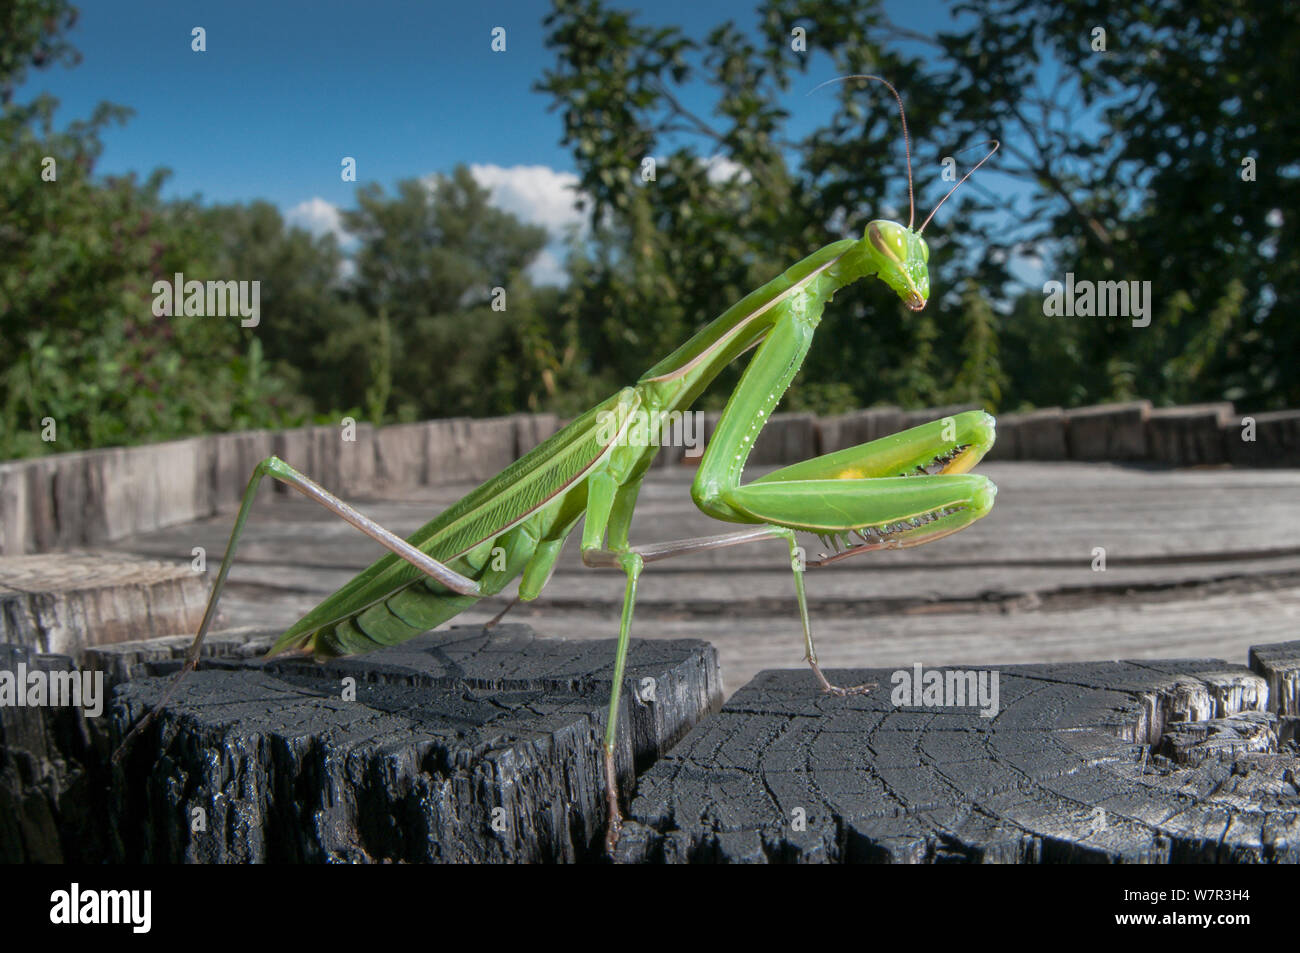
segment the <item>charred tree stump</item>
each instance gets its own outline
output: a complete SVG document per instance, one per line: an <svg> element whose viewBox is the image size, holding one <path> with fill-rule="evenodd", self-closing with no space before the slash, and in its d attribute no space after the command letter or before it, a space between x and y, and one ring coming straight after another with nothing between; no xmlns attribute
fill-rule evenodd
<svg viewBox="0 0 1300 953"><path fill-rule="evenodd" d="M714 717L706 717L719 694L715 655L703 642L634 642L625 692L620 778L629 791L633 759L640 778L618 854L621 861L1295 862L1300 856L1300 755L1296 740L1300 643L1255 646L1247 668L1213 660L1032 665L1000 669L996 711L893 704L893 671L834 673L840 681L878 680L874 694L838 700L818 693L806 671L763 672ZM71 658L0 645L0 768L0 859L10 861L239 860L461 861L598 860L604 821L599 755L613 643L537 640L525 626L503 626L487 634L478 626L431 634L391 650L319 666L306 661L255 662L272 635L244 630L213 634L208 658L117 769L109 770L106 757L127 726L162 696L182 655L188 636L88 650L88 663L119 688L113 707L102 719L75 705L14 704L15 674L42 673L50 687L78 668Z"/></svg>
<svg viewBox="0 0 1300 953"><path fill-rule="evenodd" d="M78 684L72 698L61 697L82 674L69 656L36 654L21 646L0 644L0 863L101 862L106 856L106 821L103 792L108 781L103 756L93 751L94 739L87 716L103 706L107 689L101 680L94 698L83 694Z"/></svg>
<svg viewBox="0 0 1300 953"><path fill-rule="evenodd" d="M526 625L503 625L489 631L474 625L424 635L391 649L321 664L303 660L213 660L191 674L114 775L110 810L116 860L158 862L359 861L363 862L568 861L598 858L605 828L601 752L614 654L614 642L537 639ZM618 751L620 783L630 790L635 776L721 701L716 652L703 641L633 641L626 671ZM159 702L170 678L137 678L119 687L111 714L113 739ZM137 646L126 649L137 654L116 666L119 677L149 663L156 672L171 666L143 662Z"/></svg>
<svg viewBox="0 0 1300 953"><path fill-rule="evenodd" d="M1254 670L1216 660L1143 661L1011 666L1000 669L997 713L983 718L976 708L895 706L890 697L897 683L888 670L839 672L831 677L840 684L879 683L870 695L836 698L819 693L805 671L764 671L643 775L618 849L621 861L790 862L1298 862L1300 855L1300 759L1294 738L1294 716L1278 706L1293 703L1293 695L1270 696L1270 683L1295 691L1300 643L1257 647L1251 655Z"/></svg>

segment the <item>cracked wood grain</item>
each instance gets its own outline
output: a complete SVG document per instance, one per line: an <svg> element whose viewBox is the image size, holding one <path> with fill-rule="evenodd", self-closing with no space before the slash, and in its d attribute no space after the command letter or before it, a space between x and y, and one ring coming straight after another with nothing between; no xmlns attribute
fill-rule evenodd
<svg viewBox="0 0 1300 953"><path fill-rule="evenodd" d="M1269 679L1242 666L1210 659L1005 666L999 670L999 711L988 719L974 709L894 706L891 670L845 670L830 677L843 684L875 680L882 686L870 695L836 699L817 692L806 671L767 671L736 693L717 716L702 723L642 777L619 848L620 860L683 862L1300 862L1300 750L1278 738L1279 714L1270 708ZM1296 659L1300 643L1256 648L1261 656Z"/></svg>
<svg viewBox="0 0 1300 953"><path fill-rule="evenodd" d="M600 754L614 653L613 642L543 640L521 625L502 625L489 632L473 625L421 636L394 648L332 662L213 660L190 676L114 777L112 817L116 859L155 862L260 862L293 861L430 862L573 861L598 857L604 828ZM709 645L694 640L634 642L629 654L618 755L621 782L630 789L635 767L641 771L721 701L716 655ZM136 678L120 686L111 714L113 741L160 698L168 678ZM138 656L118 666L119 673L140 669ZM355 700L345 698L346 679L355 679ZM198 810L207 831L191 829ZM653 679L653 699L645 697L646 679Z"/></svg>

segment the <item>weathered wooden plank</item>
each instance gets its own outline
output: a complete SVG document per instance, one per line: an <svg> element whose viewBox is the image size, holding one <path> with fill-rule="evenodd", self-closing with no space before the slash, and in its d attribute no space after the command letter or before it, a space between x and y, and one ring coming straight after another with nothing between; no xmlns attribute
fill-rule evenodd
<svg viewBox="0 0 1300 953"><path fill-rule="evenodd" d="M1147 421L1148 460L1182 466L1216 464L1225 462L1224 430L1232 419L1233 407L1231 401L1166 408L1157 408L1151 411Z"/></svg>
<svg viewBox="0 0 1300 953"><path fill-rule="evenodd" d="M974 609L980 606L1008 609L1052 599L1113 599L1186 587L1218 585L1246 590L1254 580L1275 586L1293 584L1300 576L1300 556L1260 561L1249 568L1227 559L1151 566L1117 566L1095 577L1085 564L1067 573L1051 567L996 566L977 571L951 567L933 570L912 566L881 572L855 573L841 564L808 577L810 601L825 614ZM785 611L793 592L789 568L745 562L714 562L687 569L658 566L643 576L638 606L646 611L703 616L722 614L749 616ZM239 600L246 590L252 598L272 603L279 596L319 600L355 575L356 567L260 563L261 546L249 546L247 560L236 562L229 585L230 598ZM581 608L597 611L615 609L622 603L620 578L609 572L562 568L532 607L538 610ZM503 604L508 595L479 605L485 612ZM320 540L307 540L302 545L320 547Z"/></svg>
<svg viewBox="0 0 1300 953"><path fill-rule="evenodd" d="M866 555L844 562L838 570L866 575L902 565L975 569L993 564L1027 568L1046 563L1069 572L1093 560L1093 547L1105 546L1109 565L1139 561L1253 559L1294 553L1300 471L1278 470L1161 471L1091 464L995 463L978 467L1000 486L996 506L986 519L936 545ZM247 543L269 546L268 557L345 567L374 557L373 545L312 503L291 498L271 510L271 519L250 521ZM699 513L690 498L691 471L653 472L644 483L633 524L633 540L641 541L720 532L720 524ZM357 500L363 511L398 532L410 533L473 487L466 483L401 493L401 501ZM750 546L685 557L657 567L785 566L781 546ZM132 542L144 546L151 540L189 541L194 529L160 531ZM229 518L206 524L203 530L224 544ZM303 553L300 544L320 531L322 545ZM560 567L578 567L578 553L566 551ZM756 467L746 475L752 479L770 470ZM810 549L821 545L809 536Z"/></svg>
<svg viewBox="0 0 1300 953"><path fill-rule="evenodd" d="M759 433L746 466L777 465L807 459L816 455L818 443L816 415L807 413L779 413L771 415L763 430ZM712 440L721 416L721 412L709 412L704 415L704 447Z"/></svg>
<svg viewBox="0 0 1300 953"><path fill-rule="evenodd" d="M965 402L935 407L904 411L901 419L902 429L906 429L957 415L964 412L981 409L981 405L974 402Z"/></svg>
<svg viewBox="0 0 1300 953"><path fill-rule="evenodd" d="M206 596L203 579L187 565L162 562L116 552L89 553L47 554L0 558L0 641L26 646L38 651L79 657L87 646L197 630Z"/></svg>
<svg viewBox="0 0 1300 953"><path fill-rule="evenodd" d="M1066 423L1065 430L1068 458L1075 460L1106 461L1142 461L1147 457L1146 424L1152 408L1150 402L1144 400L1071 409L1065 412Z"/></svg>
<svg viewBox="0 0 1300 953"><path fill-rule="evenodd" d="M371 425L350 420L346 423L301 428L277 432L273 439L274 454L338 496L369 492L375 484L377 468L376 435ZM277 482L275 486L277 493L286 496L295 492L285 484Z"/></svg>
<svg viewBox="0 0 1300 953"><path fill-rule="evenodd" d="M275 432L273 440L275 455L332 492L339 493L341 489L341 463L345 446L341 426L323 425ZM274 489L277 494L286 496L295 492L290 486L275 480Z"/></svg>
<svg viewBox="0 0 1300 953"><path fill-rule="evenodd" d="M36 544L33 535L27 466L21 462L0 463L0 556L16 556L34 552Z"/></svg>
<svg viewBox="0 0 1300 953"><path fill-rule="evenodd" d="M375 466L376 480L383 486L389 489L407 488L427 485L429 481L429 429L425 422L381 427L375 435Z"/></svg>
<svg viewBox="0 0 1300 953"><path fill-rule="evenodd" d="M1241 593L1196 587L1098 603L1093 596L1080 596L1074 605L1049 599L1036 608L1033 600L986 608L933 606L898 612L878 609L867 602L855 611L848 605L831 605L811 594L810 615L822 664L837 667L870 667L911 664L915 660L977 665L1047 661L1079 661L1099 657L1162 658L1232 652L1244 656L1252 645L1294 629L1300 617L1300 586L1285 589ZM668 638L701 637L717 647L727 692L735 691L764 669L800 667L804 648L800 624L792 600L762 613L747 605L708 614L683 607L650 607L639 613L633 630L640 637ZM515 608L510 617L527 622L543 634L562 634L570 638L608 638L611 632L609 610L528 606ZM489 618L494 607L460 617L465 621ZM248 602L244 613L255 616L259 603Z"/></svg>
<svg viewBox="0 0 1300 953"><path fill-rule="evenodd" d="M515 461L515 422L509 417L477 419L459 418L428 422L427 476L429 483L444 483L462 481L480 482L493 476Z"/></svg>
<svg viewBox="0 0 1300 953"><path fill-rule="evenodd" d="M831 677L842 684L879 683L871 694L837 699L811 690L805 672L763 672L642 776L617 853L623 861L828 862L1300 862L1300 795L1284 780L1300 768L1295 752L1278 752L1275 714L1263 712L1264 681L1244 668L1212 659L1012 666L972 673L984 689L974 702L952 689L972 686L967 673L938 670L950 694L912 694L916 668L840 671Z"/></svg>
<svg viewBox="0 0 1300 953"><path fill-rule="evenodd" d="M79 520L81 501L74 490L71 494L65 490L82 472L84 454L63 454L21 463L25 470L28 523L33 552L42 552L57 548L78 545L83 539ZM60 504L66 505L72 513L60 511ZM84 485L81 494L84 500Z"/></svg>
<svg viewBox="0 0 1300 953"><path fill-rule="evenodd" d="M767 465L782 465L811 458L817 455L816 415L809 413L780 413L771 415L766 426L758 433L748 464L756 466Z"/></svg>
<svg viewBox="0 0 1300 953"><path fill-rule="evenodd" d="M208 474L209 448L203 437L131 448L113 448L56 455L10 465L25 472L25 514L23 530L29 551L39 552L111 541L130 535L205 517L213 510ZM12 472L6 482L17 485L18 473Z"/></svg>
<svg viewBox="0 0 1300 953"><path fill-rule="evenodd" d="M358 658L325 663L211 664L190 676L124 763L112 824L120 836L118 860L225 862L292 861L524 861L594 859L602 847L604 801L600 751L615 643L537 640L526 627L503 625L487 634L479 627L463 627ZM619 772L625 783L713 709L719 701L716 658L704 642L634 642L629 654L618 755ZM112 715L115 737L160 700L171 679L137 679L119 688ZM207 830L193 831L194 812L202 811Z"/></svg>
<svg viewBox="0 0 1300 953"><path fill-rule="evenodd" d="M203 437L135 447L90 451L84 455L85 473L84 497L71 519L82 522L82 532L68 534L68 539L79 535L81 542L96 544L163 527L190 522L207 516L214 510L210 480L210 445Z"/></svg>
<svg viewBox="0 0 1300 953"><path fill-rule="evenodd" d="M1066 436L1066 415L1059 407L1041 409L1026 413L1000 415L997 419L997 437L993 450L987 457L992 460L1009 459L1034 460L1065 460L1068 455Z"/></svg>
<svg viewBox="0 0 1300 953"><path fill-rule="evenodd" d="M1230 418L1224 427L1223 435L1225 451L1229 462L1242 466L1267 467L1300 467L1300 410L1282 411Z"/></svg>
<svg viewBox="0 0 1300 953"><path fill-rule="evenodd" d="M376 465L375 438L376 429L369 423L357 422L350 440L346 435L341 448L339 494L351 496L367 494L375 483Z"/></svg>
<svg viewBox="0 0 1300 953"><path fill-rule="evenodd" d="M706 449L714 434L721 417L721 412L717 411L709 411L704 413L704 433L703 442Z"/></svg>
<svg viewBox="0 0 1300 953"><path fill-rule="evenodd" d="M813 621L826 659L868 666L922 644L930 657L986 661L1093 657L1101 648L1118 656L1239 653L1293 629L1300 617L1296 578L1300 557L1295 542L1300 472L1285 470L1153 470L1093 464L1023 462L980 466L1001 487L996 506L986 520L933 546L866 554L806 575ZM708 638L720 647L729 686L739 686L759 668L797 664L800 656L791 577L783 545L772 543L715 551L651 565L641 577L636 634ZM229 624L289 624L382 553L378 546L307 501L289 500L261 512L249 523L223 606ZM585 569L572 542L539 601L513 609L510 618L526 619L545 633L610 638L624 588L618 572ZM697 512L688 495L692 473L683 469L651 472L640 495L631 538L638 542L719 532L719 525ZM357 501L361 510L398 532L410 533L471 487L461 484L406 492L402 501ZM228 518L131 540L129 549L162 557L188 558L191 545L205 545L214 564L230 530ZM484 602L457 621L484 621L504 607L508 595ZM748 638L734 635L734 618L745 618ZM1093 571L1098 547L1106 551L1105 571ZM823 548L814 538L805 539L812 554Z"/></svg>
<svg viewBox="0 0 1300 953"><path fill-rule="evenodd" d="M558 416L552 413L540 413L534 414L520 413L511 416L515 430L515 458L522 457L561 429L562 425Z"/></svg>
<svg viewBox="0 0 1300 953"><path fill-rule="evenodd" d="M1019 429L1012 414L999 414L996 418L996 436L994 445L986 454L983 461L984 464L1016 460L1020 459Z"/></svg>
<svg viewBox="0 0 1300 953"><path fill-rule="evenodd" d="M275 452L321 483L345 495L463 481L481 482L538 444L563 423L553 415L516 415L502 419L433 421L376 429L359 422L348 441L334 425L273 433L255 431L138 447L61 454L41 459L0 464L0 554L15 555L107 541L235 508L255 464ZM1186 465L1216 464L1225 460L1246 466L1300 466L1300 411L1285 411L1234 418L1230 402L1149 411L1146 401L1062 411L1057 408L1002 416L991 460L1076 458L1150 461ZM965 404L913 411L882 407L820 420L807 414L777 414L760 435L751 462L754 466L788 464L977 407ZM678 446L667 446L658 458L660 469L691 462ZM720 414L705 414L705 436L711 436Z"/></svg>
<svg viewBox="0 0 1300 953"><path fill-rule="evenodd" d="M259 430L212 435L208 437L210 465L209 483L214 512L221 513L237 510L257 465L275 453L274 435L269 431ZM273 487L264 480L257 497L258 511L264 511L261 505L272 499Z"/></svg>
<svg viewBox="0 0 1300 953"><path fill-rule="evenodd" d="M697 467L703 455L708 440L716 426L718 418L716 414L711 417L702 411L683 411L665 415L657 420L657 425L649 437L650 445L657 445L659 450L652 463L653 468L668 468L678 466Z"/></svg>

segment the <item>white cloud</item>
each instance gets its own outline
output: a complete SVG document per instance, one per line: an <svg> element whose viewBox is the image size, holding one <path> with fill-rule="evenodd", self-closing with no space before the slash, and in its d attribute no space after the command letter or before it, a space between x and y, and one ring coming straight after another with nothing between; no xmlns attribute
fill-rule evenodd
<svg viewBox="0 0 1300 953"><path fill-rule="evenodd" d="M317 236L328 234L334 234L340 245L345 247L354 237L343 229L339 208L318 196L292 207L285 215L285 220L289 225L299 227Z"/></svg>
<svg viewBox="0 0 1300 953"><path fill-rule="evenodd" d="M577 209L578 177L573 173L559 172L544 165L503 167L491 164L471 164L470 170L477 183L491 192L491 203L496 207L513 214L525 223L546 227L550 240L528 270L529 277L537 285L563 285L567 279L563 264L567 249L566 235L575 230L584 241L589 232L586 213Z"/></svg>
<svg viewBox="0 0 1300 953"><path fill-rule="evenodd" d="M356 273L356 262L349 256L356 246L356 239L343 228L339 208L319 196L300 203L287 211L284 216L286 223L292 227L298 227L318 237L333 233L344 255L340 259L336 276L339 281L348 282Z"/></svg>
<svg viewBox="0 0 1300 953"><path fill-rule="evenodd" d="M562 286L567 283L568 278L561 255L549 246L541 251L527 270L528 275L533 283L538 286L547 285Z"/></svg>
<svg viewBox="0 0 1300 953"><path fill-rule="evenodd" d="M576 207L578 176L539 165L506 167L490 164L472 164L470 170L476 181L490 192L492 205L517 216L524 223L546 227L549 237L548 243L527 271L530 277L537 285L563 285L567 279L564 268L568 233L575 229L583 241L589 233L586 214ZM319 196L295 205L285 213L286 221L315 235L334 234L345 251L354 250L355 238L343 228L339 208ZM344 268L350 273L355 272L355 263L345 259ZM432 185L433 176L425 179Z"/></svg>
<svg viewBox="0 0 1300 953"><path fill-rule="evenodd" d="M750 173L740 164L721 154L716 154L704 159L708 180L713 184L718 184L739 176L740 183L748 183L751 178Z"/></svg>
<svg viewBox="0 0 1300 953"><path fill-rule="evenodd" d="M508 168L490 164L472 164L469 170L480 185L490 190L492 204L515 215L526 223L545 226L554 238L562 238L569 228L577 228L580 234L585 234L585 215L576 207L578 178L574 173L560 172L545 166L514 166Z"/></svg>

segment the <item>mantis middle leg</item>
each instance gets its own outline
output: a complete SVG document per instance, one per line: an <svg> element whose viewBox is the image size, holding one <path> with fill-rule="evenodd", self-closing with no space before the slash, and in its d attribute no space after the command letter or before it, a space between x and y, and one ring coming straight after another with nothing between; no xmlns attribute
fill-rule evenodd
<svg viewBox="0 0 1300 953"><path fill-rule="evenodd" d="M808 649L815 659L796 539L793 530L775 525L761 525L729 534L681 539L636 546L629 544L630 525L641 478L622 484L611 473L599 473L591 479L582 547L584 565L592 567L619 567L626 573L626 580L603 749L608 818L606 849L611 855L616 846L622 822L615 757L617 738L617 724L638 581L646 562L770 539L780 539L787 542Z"/></svg>

